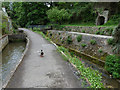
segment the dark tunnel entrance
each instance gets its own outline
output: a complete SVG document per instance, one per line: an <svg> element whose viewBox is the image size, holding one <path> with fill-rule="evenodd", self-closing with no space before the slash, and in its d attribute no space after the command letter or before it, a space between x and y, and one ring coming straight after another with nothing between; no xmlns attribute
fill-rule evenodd
<svg viewBox="0 0 120 90"><path fill-rule="evenodd" d="M98 25L103 25L105 22L105 17L101 16L100 16L98 20Z"/></svg>

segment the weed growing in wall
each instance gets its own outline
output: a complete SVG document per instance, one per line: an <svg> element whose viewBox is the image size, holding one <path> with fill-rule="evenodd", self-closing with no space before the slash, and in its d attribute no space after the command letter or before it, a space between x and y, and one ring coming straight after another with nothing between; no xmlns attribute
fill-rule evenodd
<svg viewBox="0 0 120 90"><path fill-rule="evenodd" d="M100 49L99 48L98 52L101 53L104 51Z"/></svg>
<svg viewBox="0 0 120 90"><path fill-rule="evenodd" d="M67 38L67 44L71 44L73 41L72 42L72 38L73 37L69 36Z"/></svg>
<svg viewBox="0 0 120 90"><path fill-rule="evenodd" d="M77 37L77 41L80 42L82 39L82 35L78 35Z"/></svg>
<svg viewBox="0 0 120 90"><path fill-rule="evenodd" d="M82 33L85 33L85 30L82 30Z"/></svg>
<svg viewBox="0 0 120 90"><path fill-rule="evenodd" d="M90 40L90 42L93 46L94 45L96 44L96 40Z"/></svg>
<svg viewBox="0 0 120 90"><path fill-rule="evenodd" d="M94 33L98 35L99 33L100 35L100 30L99 30Z"/></svg>
<svg viewBox="0 0 120 90"><path fill-rule="evenodd" d="M81 45L83 48L87 46L86 44L82 43Z"/></svg>
<svg viewBox="0 0 120 90"><path fill-rule="evenodd" d="M114 39L112 38L111 38L107 39L108 46L109 45L113 45L114 43Z"/></svg>

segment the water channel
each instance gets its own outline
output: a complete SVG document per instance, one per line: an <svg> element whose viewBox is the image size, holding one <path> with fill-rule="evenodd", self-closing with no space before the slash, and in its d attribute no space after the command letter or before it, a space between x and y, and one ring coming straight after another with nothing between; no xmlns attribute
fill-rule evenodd
<svg viewBox="0 0 120 90"><path fill-rule="evenodd" d="M2 85L6 84L7 82L10 78L11 71L13 71L17 64L18 64L23 52L25 49L26 43L24 42L11 42L13 43L9 43L2 52Z"/></svg>
<svg viewBox="0 0 120 90"><path fill-rule="evenodd" d="M99 65L92 62L91 60L92 59L87 56L83 55L78 54L80 55L77 54L78 58L80 58L80 59L85 65L85 67L90 67L95 70L96 70L100 71L98 72L102 74L102 81L105 87L114 88L120 88L120 82L119 82L111 77L110 76L108 72L104 69L104 67L99 64ZM73 50L71 51L70 49L70 52L75 52Z"/></svg>

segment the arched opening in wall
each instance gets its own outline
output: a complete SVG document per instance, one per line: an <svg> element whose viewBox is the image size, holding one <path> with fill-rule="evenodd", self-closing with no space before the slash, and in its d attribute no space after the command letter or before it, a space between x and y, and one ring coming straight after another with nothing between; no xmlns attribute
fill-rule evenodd
<svg viewBox="0 0 120 90"><path fill-rule="evenodd" d="M98 20L98 25L103 25L105 22L105 17L101 16L100 16Z"/></svg>

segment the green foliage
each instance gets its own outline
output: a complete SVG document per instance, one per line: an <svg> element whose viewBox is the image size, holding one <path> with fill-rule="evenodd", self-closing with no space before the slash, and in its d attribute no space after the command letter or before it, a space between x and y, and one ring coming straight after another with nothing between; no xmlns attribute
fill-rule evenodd
<svg viewBox="0 0 120 90"><path fill-rule="evenodd" d="M86 44L82 43L81 45L83 48L87 46Z"/></svg>
<svg viewBox="0 0 120 90"><path fill-rule="evenodd" d="M113 27L108 27L110 28L105 28L106 32L108 32L109 35L112 35L113 31Z"/></svg>
<svg viewBox="0 0 120 90"><path fill-rule="evenodd" d="M77 41L80 42L82 39L82 35L78 35L77 37Z"/></svg>
<svg viewBox="0 0 120 90"><path fill-rule="evenodd" d="M113 78L120 78L120 57L119 57L115 55L110 55L106 57L105 67L108 72L112 74Z"/></svg>
<svg viewBox="0 0 120 90"><path fill-rule="evenodd" d="M58 49L64 52L67 52L69 50L61 46L59 47L58 48Z"/></svg>
<svg viewBox="0 0 120 90"><path fill-rule="evenodd" d="M72 38L73 37L69 36L67 38L67 44L71 44L73 41L72 42Z"/></svg>
<svg viewBox="0 0 120 90"><path fill-rule="evenodd" d="M111 38L107 39L108 46L109 45L113 45L114 43L114 39L112 38Z"/></svg>
<svg viewBox="0 0 120 90"><path fill-rule="evenodd" d="M113 15L112 15L105 25L117 25L119 23L120 19L120 14L115 14Z"/></svg>
<svg viewBox="0 0 120 90"><path fill-rule="evenodd" d="M104 30L101 30L100 33L100 35L104 35Z"/></svg>
<svg viewBox="0 0 120 90"><path fill-rule="evenodd" d="M8 11L10 16L12 19L12 20L17 22L17 25L18 23L21 27L30 26L28 25L33 25L38 24L36 25L40 24L44 24L48 21L47 19L46 10L48 10L48 8L45 4L44 2L31 2L33 3L29 2L13 2L12 5L12 10Z"/></svg>
<svg viewBox="0 0 120 90"><path fill-rule="evenodd" d="M43 37L44 38L49 41L51 41L51 39L44 34L44 33L40 31L34 30L34 32L35 32L42 35Z"/></svg>
<svg viewBox="0 0 120 90"><path fill-rule="evenodd" d="M70 52L70 54L73 58L74 55L74 52Z"/></svg>
<svg viewBox="0 0 120 90"><path fill-rule="evenodd" d="M96 40L90 40L90 42L93 46L94 45L96 44Z"/></svg>
<svg viewBox="0 0 120 90"><path fill-rule="evenodd" d="M17 25L19 25L23 27L26 27L30 25L36 25L52 23L65 24L77 24L90 25L95 25L95 23L94 23L97 16L96 11L95 13L94 7L95 3L91 2L82 2L84 3L78 2L45 2L13 2L10 6L10 2L2 2L3 6L6 7L8 14L11 18L12 20L17 22ZM112 15L108 21L105 25L117 25L120 20L120 13L118 12L119 11L120 7L118 8L119 5L117 5L117 7L118 11L116 9L116 14ZM50 7L48 7L48 4L50 4ZM100 10L99 10L100 12L102 11Z"/></svg>
<svg viewBox="0 0 120 90"><path fill-rule="evenodd" d="M82 33L85 33L85 30L82 30Z"/></svg>
<svg viewBox="0 0 120 90"><path fill-rule="evenodd" d="M5 30L7 26L5 21L4 23L3 21L2 26L2 30Z"/></svg>
<svg viewBox="0 0 120 90"><path fill-rule="evenodd" d="M62 26L58 24L53 24L52 27L53 25L53 29L59 30L63 30L64 26Z"/></svg>
<svg viewBox="0 0 120 90"><path fill-rule="evenodd" d="M99 30L94 33L98 35L99 33L100 35L100 30Z"/></svg>
<svg viewBox="0 0 120 90"><path fill-rule="evenodd" d="M98 52L101 53L104 51L100 49L99 48Z"/></svg>
<svg viewBox="0 0 120 90"><path fill-rule="evenodd" d="M119 55L120 55L120 22L119 24L115 29L113 32L113 36L114 38L115 44L113 48L113 52Z"/></svg>
<svg viewBox="0 0 120 90"><path fill-rule="evenodd" d="M47 11L48 18L51 22L58 23L58 21L60 25L62 22L60 21L68 20L70 17L68 12L64 9L59 10L57 7L55 7Z"/></svg>
<svg viewBox="0 0 120 90"><path fill-rule="evenodd" d="M13 33L16 33L16 31L17 30L13 29Z"/></svg>
<svg viewBox="0 0 120 90"><path fill-rule="evenodd" d="M12 24L14 29L18 29L18 27L15 21L12 21Z"/></svg>
<svg viewBox="0 0 120 90"><path fill-rule="evenodd" d="M65 60L69 60L71 64L72 62L80 72L81 76L85 81L87 77L88 80L91 84L90 88L104 88L104 86L102 82L102 77L100 73L96 70L94 70L88 67L87 69L84 64L85 63L83 63L77 58L73 55L73 53L69 53L68 49L65 48L61 46L59 47L58 48L59 51L63 51L66 56L67 59ZM72 54L72 56L70 55Z"/></svg>

